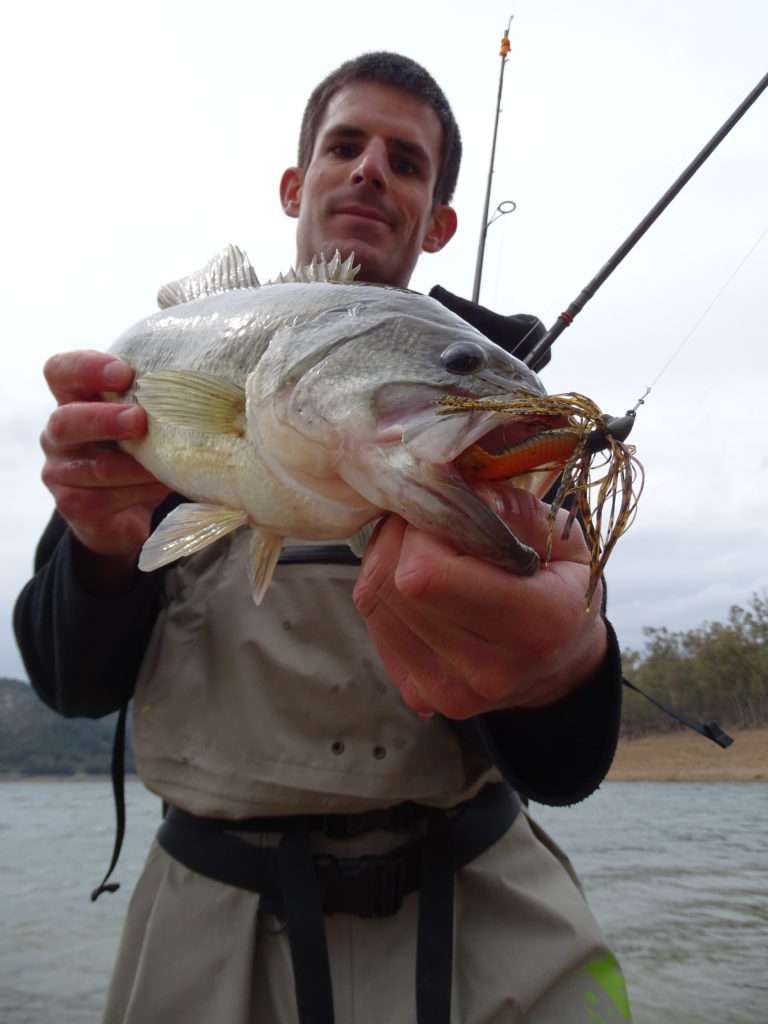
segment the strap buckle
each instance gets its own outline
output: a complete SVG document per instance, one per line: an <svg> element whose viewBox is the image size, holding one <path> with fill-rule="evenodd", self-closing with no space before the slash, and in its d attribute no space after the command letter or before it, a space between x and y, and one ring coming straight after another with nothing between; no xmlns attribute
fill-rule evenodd
<svg viewBox="0 0 768 1024"><path fill-rule="evenodd" d="M412 858L419 855L414 849L410 851L394 851L390 854L379 856L362 856L358 858L338 858L326 855L317 855L313 858L320 888L323 909L326 914L347 913L366 918L372 918L392 916L401 909L407 889L408 872L407 868L409 853Z"/></svg>

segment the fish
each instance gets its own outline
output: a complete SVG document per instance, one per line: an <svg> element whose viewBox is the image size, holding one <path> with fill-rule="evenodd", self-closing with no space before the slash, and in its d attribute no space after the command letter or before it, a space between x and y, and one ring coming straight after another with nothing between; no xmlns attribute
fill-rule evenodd
<svg viewBox="0 0 768 1024"><path fill-rule="evenodd" d="M245 252L230 244L198 272L162 287L157 295L160 309L125 331L109 350L134 369L134 381L126 393L104 395L108 400L137 403L146 410L148 429L143 438L119 444L163 484L188 499L163 519L142 547L138 568L148 572L200 550L242 526L251 529L248 566L254 602L263 601L285 540L344 541L359 555L380 517L392 511L416 527L453 542L459 549L522 576L537 572L540 555L520 540L499 513L491 480L514 476L513 485L543 496L580 442L578 433L553 445L540 440L550 432L563 433L570 421L559 406L548 412L545 387L531 369L432 298L407 289L355 282L354 256L318 257L262 286ZM527 416L525 402L539 403ZM517 401L513 414L504 408Z"/></svg>

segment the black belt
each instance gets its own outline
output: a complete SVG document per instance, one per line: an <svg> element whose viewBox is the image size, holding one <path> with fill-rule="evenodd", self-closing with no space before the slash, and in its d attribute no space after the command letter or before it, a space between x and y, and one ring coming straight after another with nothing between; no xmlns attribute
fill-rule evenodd
<svg viewBox="0 0 768 1024"><path fill-rule="evenodd" d="M284 917L289 935L300 1024L333 1024L333 996L323 914L348 913L368 918L395 915L407 894L420 889L416 976L417 1024L449 1024L452 979L454 878L456 871L480 855L510 828L520 808L519 797L504 784L487 785L475 798L446 811L411 804L355 815L326 815L251 819L240 821L200 818L171 807L156 837L165 851L187 868L216 881L261 894L263 910ZM335 838L356 835L379 828L407 830L422 821L425 833L385 854L346 858L310 852L309 832L320 832ZM279 847L256 847L234 833L276 831L282 834Z"/></svg>

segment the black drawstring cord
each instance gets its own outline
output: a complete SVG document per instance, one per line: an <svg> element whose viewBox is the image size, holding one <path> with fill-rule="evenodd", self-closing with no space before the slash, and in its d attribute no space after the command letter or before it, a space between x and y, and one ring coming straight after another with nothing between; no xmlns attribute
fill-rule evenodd
<svg viewBox="0 0 768 1024"><path fill-rule="evenodd" d="M110 865L101 883L91 894L91 901L95 901L103 892L115 893L119 888L119 883L108 883L109 878L117 864L120 854L125 833L126 819L125 796L125 741L128 703L121 707L118 717L112 751L111 774L116 817L116 833Z"/></svg>

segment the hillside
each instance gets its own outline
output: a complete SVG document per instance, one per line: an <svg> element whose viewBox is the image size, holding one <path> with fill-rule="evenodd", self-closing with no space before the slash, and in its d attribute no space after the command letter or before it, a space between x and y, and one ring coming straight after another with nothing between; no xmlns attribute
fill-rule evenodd
<svg viewBox="0 0 768 1024"><path fill-rule="evenodd" d="M44 774L69 775L80 773L106 773L110 771L112 744L116 719L116 714L100 720L80 719L66 719L54 713L41 702L29 685L14 679L0 679L0 774L7 773L30 775ZM129 742L126 757L127 770L134 771L133 758Z"/></svg>

